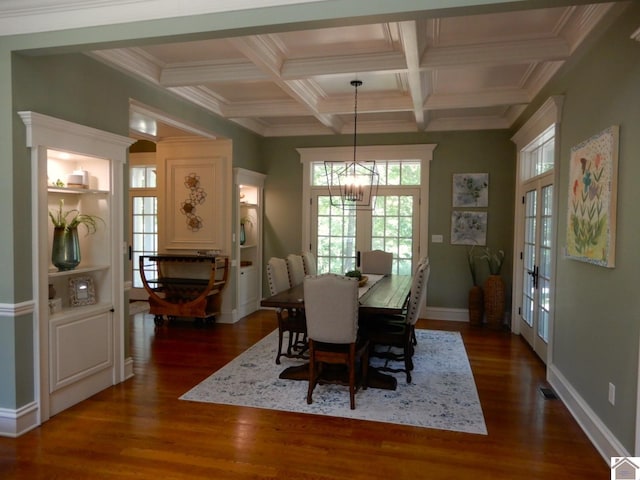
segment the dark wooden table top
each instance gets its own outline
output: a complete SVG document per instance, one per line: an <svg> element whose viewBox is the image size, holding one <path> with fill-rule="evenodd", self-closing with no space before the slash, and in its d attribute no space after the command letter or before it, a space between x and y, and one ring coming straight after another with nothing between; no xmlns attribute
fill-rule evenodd
<svg viewBox="0 0 640 480"><path fill-rule="evenodd" d="M360 297L360 313L394 314L401 314L407 298L410 292L412 277L409 275L387 275L378 281ZM267 298L261 300L261 306L277 308L304 308L304 294L303 285L299 284L289 289Z"/></svg>

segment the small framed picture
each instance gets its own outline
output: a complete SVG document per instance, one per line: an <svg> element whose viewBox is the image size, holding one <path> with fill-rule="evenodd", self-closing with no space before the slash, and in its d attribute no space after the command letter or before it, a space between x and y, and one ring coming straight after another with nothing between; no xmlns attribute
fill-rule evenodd
<svg viewBox="0 0 640 480"><path fill-rule="evenodd" d="M453 175L453 183L452 188L453 196L452 203L453 207L488 207L488 197L489 173L463 173Z"/></svg>
<svg viewBox="0 0 640 480"><path fill-rule="evenodd" d="M69 279L69 284L70 306L77 306L92 305L96 303L96 297L93 279L89 276L73 277Z"/></svg>
<svg viewBox="0 0 640 480"><path fill-rule="evenodd" d="M456 245L477 245L482 246L486 245L487 223L487 212L467 211L453 211L451 219L451 244Z"/></svg>

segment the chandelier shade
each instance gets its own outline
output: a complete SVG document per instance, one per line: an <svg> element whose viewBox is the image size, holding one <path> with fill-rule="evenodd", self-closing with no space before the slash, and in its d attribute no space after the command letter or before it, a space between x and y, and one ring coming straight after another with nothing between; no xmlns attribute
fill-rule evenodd
<svg viewBox="0 0 640 480"><path fill-rule="evenodd" d="M324 162L330 194L331 205L343 208L347 210L352 209L373 210L379 183L379 174L377 173L375 161L357 162L357 88L363 84L361 80L354 80L350 82L355 91L354 112L353 157L352 162L342 162L328 161Z"/></svg>

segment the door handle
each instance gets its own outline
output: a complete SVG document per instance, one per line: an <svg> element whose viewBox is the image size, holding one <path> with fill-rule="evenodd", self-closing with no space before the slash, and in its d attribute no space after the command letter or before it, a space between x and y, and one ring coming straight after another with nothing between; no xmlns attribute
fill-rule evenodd
<svg viewBox="0 0 640 480"><path fill-rule="evenodd" d="M536 290L538 287L539 266L534 266L533 270L527 270L527 273L532 276L533 280L533 286Z"/></svg>

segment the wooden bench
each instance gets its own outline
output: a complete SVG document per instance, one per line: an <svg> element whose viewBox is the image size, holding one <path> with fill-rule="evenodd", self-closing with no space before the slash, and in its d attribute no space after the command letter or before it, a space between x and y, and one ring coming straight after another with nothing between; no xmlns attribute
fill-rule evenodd
<svg viewBox="0 0 640 480"><path fill-rule="evenodd" d="M154 315L154 323L159 326L163 324L165 315L169 321L179 317L193 318L199 323L206 321L211 323L221 311L222 292L227 283L229 267L229 259L225 256L160 254L139 257L140 274L143 284L149 296L150 313Z"/></svg>

